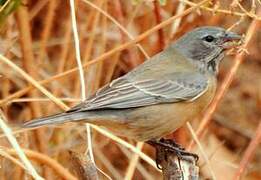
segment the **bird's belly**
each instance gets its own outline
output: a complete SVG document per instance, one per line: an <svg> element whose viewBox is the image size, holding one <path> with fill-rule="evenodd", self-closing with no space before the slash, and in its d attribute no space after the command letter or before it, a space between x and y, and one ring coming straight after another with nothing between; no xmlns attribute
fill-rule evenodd
<svg viewBox="0 0 261 180"><path fill-rule="evenodd" d="M159 138L164 136L174 131L182 126L185 122L190 120L194 118L201 112L202 108L196 107L191 103L183 103L178 105L174 104L163 104L154 108L150 108L146 107L146 112L141 114L138 112L134 112L138 116L134 119L129 121L126 125L127 129L122 133L126 134L128 137L132 137L137 140L141 141L145 141L151 139Z"/></svg>

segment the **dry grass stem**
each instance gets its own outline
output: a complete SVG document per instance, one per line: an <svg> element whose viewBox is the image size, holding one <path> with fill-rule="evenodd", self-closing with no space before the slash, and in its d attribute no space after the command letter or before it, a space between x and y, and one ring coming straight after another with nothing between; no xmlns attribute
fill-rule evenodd
<svg viewBox="0 0 261 180"><path fill-rule="evenodd" d="M28 173L32 175L36 180L43 180L43 179L37 172L31 163L26 156L16 140L12 133L12 130L8 127L4 121L4 115L1 110L0 113L0 126L2 130L6 136L10 143L13 147L17 153L18 156L24 164Z"/></svg>
<svg viewBox="0 0 261 180"><path fill-rule="evenodd" d="M52 159L48 156L41 153L26 149L22 149L24 152L28 157L29 158L35 161L36 161L41 164L42 163L48 166L52 169L62 178L70 180L76 180L76 178L66 169L62 166L56 161ZM20 156L19 155L16 150L12 149L6 149L5 151L11 155L18 156Z"/></svg>
<svg viewBox="0 0 261 180"><path fill-rule="evenodd" d="M234 180L238 180L242 179L243 175L243 174L246 170L249 163L253 157L256 150L260 144L261 142L261 121L260 121L258 126L256 132L255 136L253 137L247 148L239 165L238 171L237 171L235 175Z"/></svg>

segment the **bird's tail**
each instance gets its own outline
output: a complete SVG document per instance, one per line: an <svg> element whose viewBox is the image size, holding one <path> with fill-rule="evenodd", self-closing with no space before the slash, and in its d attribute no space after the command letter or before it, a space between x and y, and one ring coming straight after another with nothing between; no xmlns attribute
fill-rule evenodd
<svg viewBox="0 0 261 180"><path fill-rule="evenodd" d="M49 116L37 119L27 122L22 125L23 128L33 128L42 126L53 125L62 124L68 122L74 121L78 121L86 119L88 116L86 113L87 112L64 112L66 113L61 113L54 115Z"/></svg>

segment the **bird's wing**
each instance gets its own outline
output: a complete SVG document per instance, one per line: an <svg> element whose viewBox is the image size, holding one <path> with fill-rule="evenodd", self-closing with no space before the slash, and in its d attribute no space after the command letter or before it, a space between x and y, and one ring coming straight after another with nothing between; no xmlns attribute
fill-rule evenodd
<svg viewBox="0 0 261 180"><path fill-rule="evenodd" d="M69 110L69 112L74 111L81 111L103 109L119 109L128 108L139 107L156 104L183 101L191 101L202 95L206 91L208 83L207 78L203 75L199 73L185 73L180 74L176 74L172 80L156 79L150 79L135 81L128 80L127 78L120 78L115 80L111 83L97 91L97 93L93 96L82 103Z"/></svg>

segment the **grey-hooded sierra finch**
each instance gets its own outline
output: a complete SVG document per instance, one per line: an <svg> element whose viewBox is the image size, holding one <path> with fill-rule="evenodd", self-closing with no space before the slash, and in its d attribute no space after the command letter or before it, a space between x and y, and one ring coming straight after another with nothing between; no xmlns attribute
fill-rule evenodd
<svg viewBox="0 0 261 180"><path fill-rule="evenodd" d="M226 31L224 28L208 26L197 28L183 36L164 50L154 56L125 75L119 78L114 80L100 89L92 96L80 104L65 112L27 122L22 126L28 128L70 122L85 122L105 127L118 135L123 136L139 141L156 140L170 133L180 127L187 121L192 119L208 106L214 96L216 88L216 76L218 72L219 63L223 59L225 50L231 48L231 42L240 40L240 36L232 32Z"/></svg>

